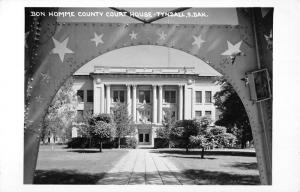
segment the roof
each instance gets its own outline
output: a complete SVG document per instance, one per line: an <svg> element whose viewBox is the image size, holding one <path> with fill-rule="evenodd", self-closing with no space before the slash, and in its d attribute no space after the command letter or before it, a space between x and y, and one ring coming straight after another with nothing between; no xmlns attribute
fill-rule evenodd
<svg viewBox="0 0 300 192"><path fill-rule="evenodd" d="M194 74L199 74L199 76L221 76L221 74L219 73L206 63L198 58L179 50L164 47L160 46L148 45L138 45L140 46L135 46L118 49L111 51L100 56L87 63L74 73L74 75L88 75L94 72L96 68L139 68L137 69L146 68L157 68L172 69L176 68L181 69L183 68L192 69Z"/></svg>

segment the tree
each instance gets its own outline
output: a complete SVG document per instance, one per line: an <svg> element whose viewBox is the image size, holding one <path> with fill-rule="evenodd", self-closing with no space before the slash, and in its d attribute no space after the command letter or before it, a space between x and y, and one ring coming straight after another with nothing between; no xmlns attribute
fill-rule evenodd
<svg viewBox="0 0 300 192"><path fill-rule="evenodd" d="M181 121L177 121L170 131L170 137L172 141L181 143L184 145L186 149L186 153L188 153L188 151L192 144L190 138L191 136L195 136L199 133L201 126L200 122L199 122L195 120L179 120Z"/></svg>
<svg viewBox="0 0 300 192"><path fill-rule="evenodd" d="M118 138L118 146L120 149L120 142L121 138L130 134L134 132L134 130L132 126L130 126L131 122L131 118L128 113L127 106L126 104L119 102L118 101L115 105L115 106L113 109L113 118L115 123L116 129L116 133L115 133Z"/></svg>
<svg viewBox="0 0 300 192"><path fill-rule="evenodd" d="M170 139L171 132L171 128L175 125L176 121L175 117L171 115L173 114L172 113L170 109L166 109L168 110L165 110L164 121L162 122L163 126L156 129L156 136L159 138L167 139L169 148L171 147L170 143L171 137Z"/></svg>
<svg viewBox="0 0 300 192"><path fill-rule="evenodd" d="M193 145L198 146L202 149L201 153L201 157L203 160L204 156L204 152L205 148L209 146L210 144L211 146L211 144L206 136L207 135L198 135L194 136L190 136L189 141L190 139L190 141Z"/></svg>
<svg viewBox="0 0 300 192"><path fill-rule="evenodd" d="M219 81L221 84L221 90L214 95L215 105L221 113L219 119L214 124L227 127L227 132L234 134L237 138L238 142L241 144L241 148L244 148L246 146L246 142L253 139L252 135L251 128L247 114L243 105L238 95L233 88L226 80L221 78Z"/></svg>
<svg viewBox="0 0 300 192"><path fill-rule="evenodd" d="M89 123L91 131L90 132L94 138L98 140L100 145L99 144L99 149L101 153L102 151L102 144L105 139L108 139L113 137L115 133L115 125L112 118L109 114L98 114L100 115L96 115L91 118Z"/></svg>
<svg viewBox="0 0 300 192"><path fill-rule="evenodd" d="M114 132L114 128L112 124L104 122L105 121L97 121L93 127L93 129L92 133L97 140L98 138L100 146L99 147L100 152L102 152L102 144L104 139L111 138L113 136Z"/></svg>
<svg viewBox="0 0 300 192"><path fill-rule="evenodd" d="M203 117L199 120L195 120L199 123L200 127L197 135L191 135L189 138L190 142L192 146L200 147L202 149L201 153L201 157L203 160L204 156L204 152L206 148L213 146L214 142L214 138L212 134L209 129L209 125L211 124L212 120L208 117L204 116L206 117Z"/></svg>
<svg viewBox="0 0 300 192"><path fill-rule="evenodd" d="M78 128L78 132L81 136L89 139L89 147L91 147L92 143L92 139L93 135L92 130L93 132L92 126L89 124L92 122L94 122L93 119L94 118L92 112L90 111L84 111L83 115L81 119L77 121L76 126Z"/></svg>
<svg viewBox="0 0 300 192"><path fill-rule="evenodd" d="M77 97L75 92L72 87L74 82L73 78L69 78L63 86L59 90L48 108L47 113L44 119L44 124L43 129L41 133L41 138L43 142L46 136L50 136L48 135L51 134L55 137L59 137L63 139L63 140L70 137L70 131L72 124L76 117L77 109L76 111L77 103Z"/></svg>

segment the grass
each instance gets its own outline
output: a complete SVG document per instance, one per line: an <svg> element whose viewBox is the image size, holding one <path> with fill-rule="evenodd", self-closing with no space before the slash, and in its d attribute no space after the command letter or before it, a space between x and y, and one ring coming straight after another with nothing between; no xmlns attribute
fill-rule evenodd
<svg viewBox="0 0 300 192"><path fill-rule="evenodd" d="M255 152L250 150L222 150L206 151L203 159L201 159L201 151L197 150L192 150L186 154L184 149L154 149L156 150L149 150L153 153L159 153L164 157L170 159L181 172L188 178L192 180L194 184L215 185L256 185L260 184ZM125 149L104 149L101 154L98 149L67 149L62 146L49 146L41 146L38 158L34 181L35 184L95 184L104 177L105 173L111 169L128 151ZM119 177L117 174L112 177Z"/></svg>
<svg viewBox="0 0 300 192"><path fill-rule="evenodd" d="M102 153L99 152L99 149L65 149L64 146L59 146L55 145L53 146L50 145L46 146L40 146L40 148L34 180L34 184L94 184L102 178L106 172L112 168L117 161L121 159L121 157L127 153L127 150L121 149L122 150L114 149L103 149Z"/></svg>
<svg viewBox="0 0 300 192"><path fill-rule="evenodd" d="M227 151L225 150L206 151L205 154L204 159L201 159L201 151L197 150L193 150L186 154L184 149L161 149L163 150L152 151L160 153L165 157L171 160L182 173L189 178L193 180L195 184L214 185L256 185L260 184L259 173L258 171L257 162L254 151L230 150Z"/></svg>

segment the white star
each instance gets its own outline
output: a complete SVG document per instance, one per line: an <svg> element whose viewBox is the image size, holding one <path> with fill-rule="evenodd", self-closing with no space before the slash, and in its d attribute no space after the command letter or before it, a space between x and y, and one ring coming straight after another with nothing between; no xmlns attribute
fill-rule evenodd
<svg viewBox="0 0 300 192"><path fill-rule="evenodd" d="M64 57L66 53L73 53L73 51L67 48L68 40L69 38L68 37L61 43L52 37L54 44L55 47L52 49L52 53L54 54L58 54L62 62L64 61Z"/></svg>
<svg viewBox="0 0 300 192"><path fill-rule="evenodd" d="M237 54L241 53L240 47L242 43L242 41L241 41L234 45L232 44L228 41L227 40L228 48L225 52L224 52L220 55L234 56L239 55Z"/></svg>
<svg viewBox="0 0 300 192"><path fill-rule="evenodd" d="M42 79L42 81L48 83L50 79L51 79L49 75L44 73L41 73Z"/></svg>
<svg viewBox="0 0 300 192"><path fill-rule="evenodd" d="M263 18L267 15L270 10L269 8L261 8L261 13Z"/></svg>
<svg viewBox="0 0 300 192"><path fill-rule="evenodd" d="M165 32L163 31L158 35L160 36L160 40L165 40L167 35L168 34L163 33Z"/></svg>
<svg viewBox="0 0 300 192"><path fill-rule="evenodd" d="M38 103L42 103L43 102L43 98L40 96L39 96L35 97L35 98Z"/></svg>
<svg viewBox="0 0 300 192"><path fill-rule="evenodd" d="M25 33L25 48L28 48L27 42L28 34L29 36L29 31Z"/></svg>
<svg viewBox="0 0 300 192"><path fill-rule="evenodd" d="M99 36L95 33L94 34L94 38L89 40L96 42L95 43L97 48L98 46L99 43L103 44L104 43L102 39L103 35L104 34L100 34Z"/></svg>
<svg viewBox="0 0 300 192"><path fill-rule="evenodd" d="M199 49L201 46L201 44L205 42L201 37L201 33L197 38L197 36L193 36L194 40L195 41L191 44L193 45L197 45Z"/></svg>
<svg viewBox="0 0 300 192"><path fill-rule="evenodd" d="M131 39L131 40L136 39L137 39L137 35L139 34L135 33L134 32L133 30L130 35L129 33L129 35Z"/></svg>

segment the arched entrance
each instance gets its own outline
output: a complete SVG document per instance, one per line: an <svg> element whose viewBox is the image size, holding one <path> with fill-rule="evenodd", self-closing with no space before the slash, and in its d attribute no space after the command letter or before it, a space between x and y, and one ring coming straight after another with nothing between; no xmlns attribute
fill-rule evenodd
<svg viewBox="0 0 300 192"><path fill-rule="evenodd" d="M56 17L33 17L30 29L27 33L27 40L28 44L26 50L26 83L26 102L24 158L24 183L31 183L38 151L39 137L42 126L42 121L48 107L59 88L76 70L91 60L107 52L124 47L140 45L153 45L169 47L188 53L202 60L222 74L233 87L241 99L243 103L249 118L253 134L262 184L271 184L271 132L272 128L271 117L271 102L256 103L250 100L250 92L244 81L246 73L260 68L256 31L253 19L254 14L238 9L237 14L239 25L208 25L133 23L124 24L120 23L65 23L57 22Z"/></svg>

